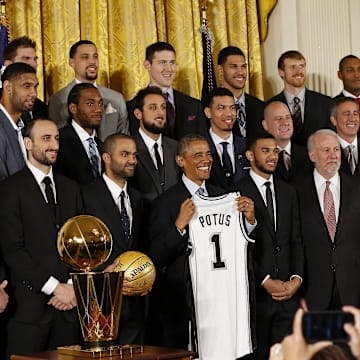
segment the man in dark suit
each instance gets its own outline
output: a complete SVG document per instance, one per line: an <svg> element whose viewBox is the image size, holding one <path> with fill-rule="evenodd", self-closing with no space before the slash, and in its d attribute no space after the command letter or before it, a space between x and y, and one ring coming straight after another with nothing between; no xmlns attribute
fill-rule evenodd
<svg viewBox="0 0 360 360"><path fill-rule="evenodd" d="M265 106L264 115L264 119L262 123L264 129L273 136L277 144L279 151L279 157L275 173L278 176L287 183L301 182L305 176L309 176L312 172L313 166L308 156L306 147L295 143L291 140L293 133L293 123L288 106L279 101L271 101Z"/></svg>
<svg viewBox="0 0 360 360"><path fill-rule="evenodd" d="M164 134L177 140L183 136L190 133L197 133L204 134L207 128L206 122L200 101L174 89L172 85L175 77L176 65L176 57L175 50L172 45L164 42L157 42L147 46L146 51L144 65L145 69L149 72L150 78L150 82L149 86L158 86L162 91L167 100L167 125ZM127 103L129 116L130 130L131 134L135 134L139 126L138 122L134 115L134 98Z"/></svg>
<svg viewBox="0 0 360 360"><path fill-rule="evenodd" d="M221 80L221 86L231 91L233 95L237 109L236 123L233 128L234 134L245 138L250 137L263 127L261 127L261 122L263 118L264 103L259 99L249 94L245 93L245 87L247 76L247 65L243 51L237 47L233 46L229 46L222 49L218 55L218 70Z"/></svg>
<svg viewBox="0 0 360 360"><path fill-rule="evenodd" d="M244 176L249 169L250 165L245 156L246 141L245 138L233 134L232 130L236 120L236 108L233 95L230 90L223 88L217 88L208 94L204 102L204 111L206 116L210 121L210 128L205 137L209 143L213 158L213 162L209 182L226 190L234 183Z"/></svg>
<svg viewBox="0 0 360 360"><path fill-rule="evenodd" d="M26 36L22 36L11 41L4 49L4 66L6 67L13 63L19 62L26 63L32 67L36 70L38 65L37 62L38 58L36 54L36 42L28 37ZM21 118L26 125L31 119L42 117L47 117L47 107L45 103L38 98L37 97L33 106L32 110L23 112Z"/></svg>
<svg viewBox="0 0 360 360"><path fill-rule="evenodd" d="M359 122L359 105L356 99L348 97L339 97L335 102L331 112L331 121L335 127L341 148L341 165L340 169L345 173L352 175L359 175L360 173L358 163L359 165L359 144L358 140Z"/></svg>
<svg viewBox="0 0 360 360"><path fill-rule="evenodd" d="M315 168L313 176L305 180L298 189L300 210L301 227L305 250L305 264L304 293L307 306L310 310L340 310L343 305L349 305L360 306L360 282L358 276L351 276L359 271L359 261L360 245L358 237L360 230L359 215L360 217L359 188L358 181L353 177L338 172L341 160L341 149L336 133L327 129L323 129L314 133L308 140L308 149L310 158L314 163Z"/></svg>
<svg viewBox="0 0 360 360"><path fill-rule="evenodd" d="M353 55L347 55L340 60L339 65L339 69L337 73L338 77L343 83L343 90L333 99L335 100L342 97L349 97L357 99L358 102L360 102L360 60L357 56Z"/></svg>
<svg viewBox="0 0 360 360"><path fill-rule="evenodd" d="M0 230L2 235L0 243L4 260L9 270L9 283L12 289L12 304L10 317L7 328L7 356L15 353L20 354L54 349L58 346L75 344L79 343L78 330L78 319L75 311L76 301L73 287L69 282L69 267L60 260L56 247L57 232L64 222L82 211L81 195L78 186L73 181L53 173L52 168L58 152L58 128L52 120L38 119L28 124L24 139L28 155L27 167L0 183L0 193L2 204L0 211Z"/></svg>
<svg viewBox="0 0 360 360"><path fill-rule="evenodd" d="M166 126L166 101L159 87L151 86L139 91L134 102L134 115L140 126L133 135L137 148L137 164L134 176L130 179L130 183L141 192L149 207L152 201L162 193L176 183L179 179L179 170L175 161L177 141L162 134Z"/></svg>
<svg viewBox="0 0 360 360"><path fill-rule="evenodd" d="M307 138L315 131L322 128L328 128L332 129L333 127L330 121L330 112L332 104L331 98L327 96L305 88L306 68L306 62L304 56L299 52L295 50L290 50L282 54L278 61L278 72L284 83L284 90L280 93L273 97L270 101L277 100L287 104L292 114L294 126L294 133L292 138L293 142L302 145L306 145Z"/></svg>
<svg viewBox="0 0 360 360"><path fill-rule="evenodd" d="M254 255L256 290L256 331L258 342L258 348L254 355L256 359L268 359L270 346L279 341L291 331L292 319L299 305L298 289L301 285L303 276L303 249L300 232L299 213L295 189L281 180L273 177L278 159L278 148L275 140L271 135L264 132L248 142L248 148L246 155L251 164L251 170L247 176L234 185L233 189L254 200L257 223Z"/></svg>
<svg viewBox="0 0 360 360"><path fill-rule="evenodd" d="M194 308L193 289L197 287L197 283L191 284L189 264L189 256L191 252L189 246L189 223L196 210L191 197L196 193L202 192L203 194L212 196L220 194L222 190L207 183L209 178L212 164L212 155L207 141L200 135L190 134L179 140L176 161L183 170L183 175L181 180L154 201L150 222L150 255L158 269L157 281L161 290L161 294L159 306L161 313L162 338L161 345L171 347L188 348L190 338L192 347L196 352L197 346L196 324ZM255 221L252 201L245 197L239 197L237 201L237 209L243 213L250 227ZM201 333L201 324L198 324L198 333ZM197 281L206 281L206 279L201 279Z"/></svg>
<svg viewBox="0 0 360 360"><path fill-rule="evenodd" d="M59 152L55 166L56 171L76 181L80 184L88 184L92 182L101 175L102 169L101 155L102 153L102 142L97 136L96 130L102 121L103 107L103 101L99 91L94 85L87 83L82 83L74 86L70 92L68 98L68 106L69 112L72 118L72 122L60 129L60 145Z"/></svg>
<svg viewBox="0 0 360 360"><path fill-rule="evenodd" d="M136 157L136 144L130 136L123 134L113 134L106 139L102 156L105 167L104 175L91 184L82 188L84 205L86 213L93 215L99 218L108 226L113 238L113 246L111 254L106 263L98 271L113 263L120 254L129 250L146 251L146 242L142 216L143 212L143 204L141 194L129 186L127 179L133 176L137 162ZM126 296L126 291L123 296L118 340L119 344L143 343L145 316L145 308L144 297L134 296ZM129 219L129 233L121 219L122 205L124 204L126 213ZM121 193L124 193L124 200L121 199Z"/></svg>
<svg viewBox="0 0 360 360"><path fill-rule="evenodd" d="M0 112L0 179L3 179L13 174L21 169L25 166L26 151L21 131L24 125L19 123L19 119L23 111L30 111L33 107L37 94L37 90L38 82L35 71L30 65L22 63L15 63L8 66L5 70L2 76L2 81L3 89L1 97Z"/></svg>

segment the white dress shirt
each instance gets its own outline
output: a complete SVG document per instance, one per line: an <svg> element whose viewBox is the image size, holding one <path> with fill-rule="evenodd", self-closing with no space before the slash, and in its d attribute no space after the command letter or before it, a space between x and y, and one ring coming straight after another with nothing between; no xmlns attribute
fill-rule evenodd
<svg viewBox="0 0 360 360"><path fill-rule="evenodd" d="M164 163L163 158L162 138L162 136L160 133L159 139L155 141L150 137L140 128L139 129L139 133L143 140L147 148L155 167L157 168L157 163L155 155L154 146L155 143L159 144L158 145L158 150L162 163Z"/></svg>

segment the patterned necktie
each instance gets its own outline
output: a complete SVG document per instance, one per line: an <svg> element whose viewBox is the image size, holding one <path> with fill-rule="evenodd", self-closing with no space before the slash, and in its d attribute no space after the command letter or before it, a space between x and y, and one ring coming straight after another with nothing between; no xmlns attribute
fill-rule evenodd
<svg viewBox="0 0 360 360"><path fill-rule="evenodd" d="M240 131L240 135L245 138L246 138L246 117L245 108L243 104L238 100L235 103L237 109L236 116L237 123Z"/></svg>
<svg viewBox="0 0 360 360"><path fill-rule="evenodd" d="M204 188L200 187L196 190L196 193L197 195L206 196Z"/></svg>
<svg viewBox="0 0 360 360"><path fill-rule="evenodd" d="M331 240L334 241L336 230L336 221L335 208L333 196L333 195L330 188L331 181L326 181L326 187L324 193L323 206L324 204L324 216L325 220Z"/></svg>
<svg viewBox="0 0 360 360"><path fill-rule="evenodd" d="M233 174L233 169L231 159L228 152L228 145L229 143L225 141L220 143L221 144L223 148L222 155L222 163L225 176L228 180Z"/></svg>
<svg viewBox="0 0 360 360"><path fill-rule="evenodd" d="M164 93L164 95L166 99L166 114L167 122L165 130L166 135L167 135L170 137L174 138L175 128L175 111L173 106L169 100L169 95L168 93Z"/></svg>
<svg viewBox="0 0 360 360"><path fill-rule="evenodd" d="M164 179L165 173L164 168L158 149L158 143L155 142L153 148L154 146L154 152L156 160L157 165L157 169L159 173L160 179L160 185L163 186L165 185L165 177Z"/></svg>
<svg viewBox="0 0 360 360"><path fill-rule="evenodd" d="M282 153L282 160L287 171L289 171L291 168L291 160L290 156L286 150L283 150L279 153Z"/></svg>
<svg viewBox="0 0 360 360"><path fill-rule="evenodd" d="M301 101L298 97L294 97L293 100L294 104L293 108L293 112L292 117L294 129L294 133L298 135L301 132L302 128L302 121L301 110L300 101Z"/></svg>
<svg viewBox="0 0 360 360"><path fill-rule="evenodd" d="M125 193L123 190L120 194L119 199L120 197L120 217L124 233L125 239L128 242L130 238L130 220L128 214L126 210L125 203Z"/></svg>
<svg viewBox="0 0 360 360"><path fill-rule="evenodd" d="M91 137L90 136L87 140L89 145L89 156L91 168L94 179L96 179L99 175L99 166L98 159L96 151L96 145L94 139Z"/></svg>
<svg viewBox="0 0 360 360"><path fill-rule="evenodd" d="M356 163L355 158L353 152L353 145L348 145L347 148L347 159L349 166L350 171L352 175L354 174L356 166Z"/></svg>
<svg viewBox="0 0 360 360"><path fill-rule="evenodd" d="M268 213L269 213L270 219L273 225L274 228L275 226L274 210L273 195L272 197L271 183L272 182L268 181L263 184L266 186L266 205Z"/></svg>
<svg viewBox="0 0 360 360"><path fill-rule="evenodd" d="M45 184L45 193L47 201L48 206L51 210L54 215L55 213L55 199L53 190L51 186L52 183L50 177L46 175L42 181L43 184Z"/></svg>

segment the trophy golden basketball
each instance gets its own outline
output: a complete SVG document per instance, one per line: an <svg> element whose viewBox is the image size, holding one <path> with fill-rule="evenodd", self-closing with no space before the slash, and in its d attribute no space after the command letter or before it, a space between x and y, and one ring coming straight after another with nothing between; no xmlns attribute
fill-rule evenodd
<svg viewBox="0 0 360 360"><path fill-rule="evenodd" d="M57 242L58 252L62 260L80 273L70 273L72 279L77 302L77 309L83 336L87 349L83 350L75 350L61 347L58 351L63 354L78 355L84 357L101 357L122 354L123 348L118 346L113 346L115 340L117 340L122 296L123 272L92 272L96 268L104 263L109 256L112 249L112 239L110 231L100 219L89 215L80 215L70 219L63 225L58 234Z"/></svg>

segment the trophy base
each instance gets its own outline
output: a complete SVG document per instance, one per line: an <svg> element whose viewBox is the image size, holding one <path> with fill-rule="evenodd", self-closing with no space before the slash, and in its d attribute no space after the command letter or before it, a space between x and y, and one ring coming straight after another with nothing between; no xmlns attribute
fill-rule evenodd
<svg viewBox="0 0 360 360"><path fill-rule="evenodd" d="M124 355L132 355L138 353L142 353L144 350L142 345L135 345L131 344L129 345L113 346L101 347L93 349L76 349L68 347L59 347L57 350L58 354L65 355L77 356L85 358L92 358L94 359L115 356L121 357Z"/></svg>

